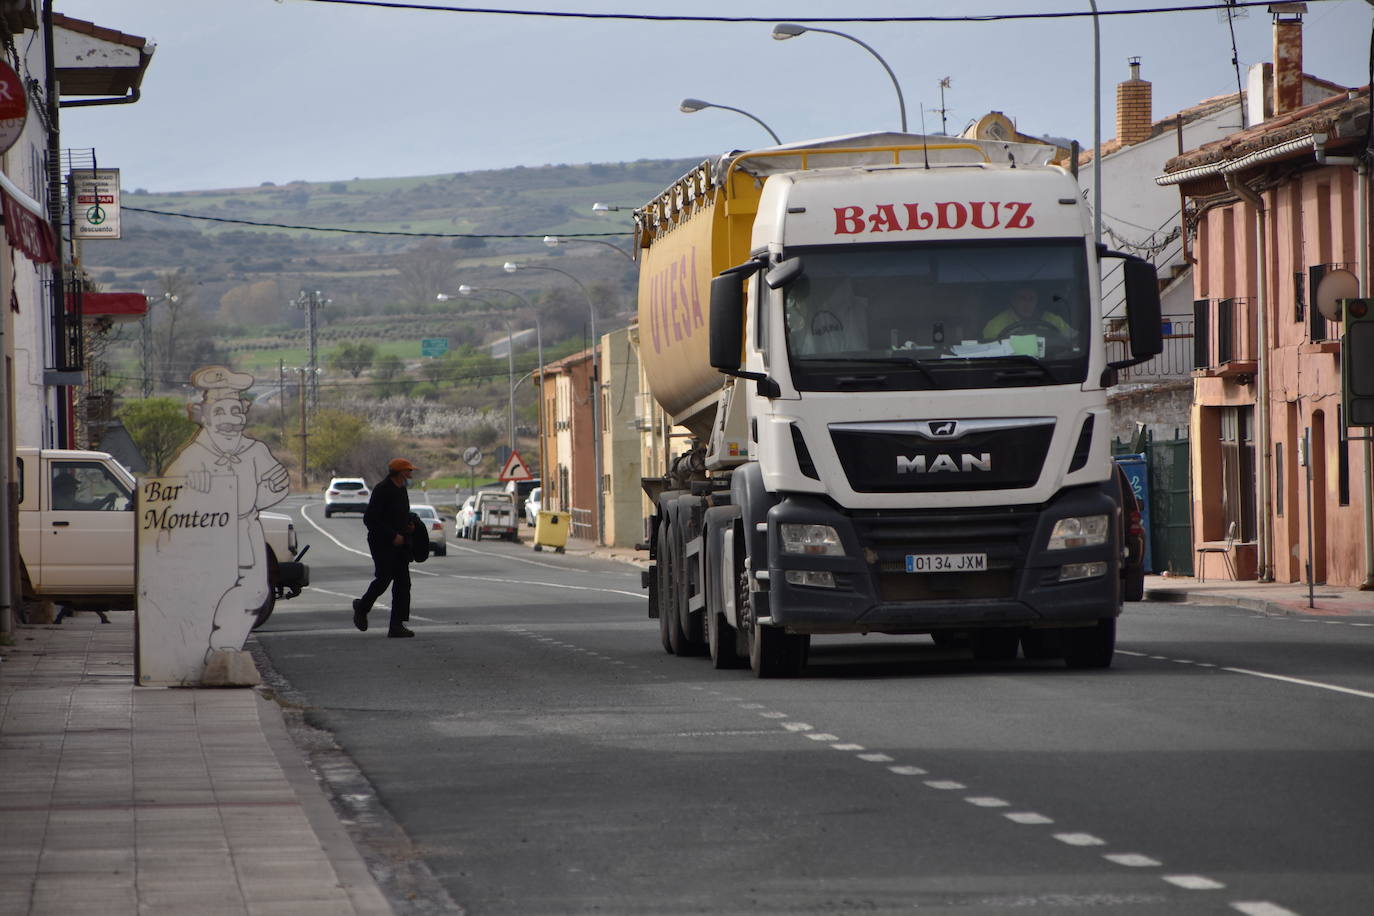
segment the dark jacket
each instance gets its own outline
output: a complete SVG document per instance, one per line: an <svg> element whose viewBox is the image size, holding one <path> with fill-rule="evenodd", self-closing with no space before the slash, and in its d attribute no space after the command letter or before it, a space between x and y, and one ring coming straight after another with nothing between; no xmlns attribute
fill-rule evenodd
<svg viewBox="0 0 1374 916"><path fill-rule="evenodd" d="M395 484L388 475L373 487L364 518L369 540L381 544L394 546L394 539L397 534L406 535L410 512L408 492L404 486Z"/></svg>

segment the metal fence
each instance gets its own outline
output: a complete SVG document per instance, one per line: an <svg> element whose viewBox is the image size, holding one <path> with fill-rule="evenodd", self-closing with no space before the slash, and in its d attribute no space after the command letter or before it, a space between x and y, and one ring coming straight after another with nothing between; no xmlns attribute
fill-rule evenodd
<svg viewBox="0 0 1374 916"><path fill-rule="evenodd" d="M1147 362L1121 370L1119 376L1120 383L1190 378L1193 365L1193 333L1194 321L1187 318L1165 319L1162 326L1164 347L1161 353ZM1106 335L1107 358L1110 362L1130 358L1129 337L1123 333L1110 333Z"/></svg>
<svg viewBox="0 0 1374 916"><path fill-rule="evenodd" d="M595 534L593 522L595 513L590 509L584 509L573 507L570 512L569 536L575 538L595 540Z"/></svg>

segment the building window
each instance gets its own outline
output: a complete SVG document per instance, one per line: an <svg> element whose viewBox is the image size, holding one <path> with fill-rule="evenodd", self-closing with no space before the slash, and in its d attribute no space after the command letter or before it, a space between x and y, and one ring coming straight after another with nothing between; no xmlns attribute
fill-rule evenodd
<svg viewBox="0 0 1374 916"><path fill-rule="evenodd" d="M1222 408L1220 417L1221 435L1220 447L1222 478L1222 508L1226 528L1235 523L1240 539L1247 542L1256 538L1255 502L1255 451L1253 437L1253 406Z"/></svg>

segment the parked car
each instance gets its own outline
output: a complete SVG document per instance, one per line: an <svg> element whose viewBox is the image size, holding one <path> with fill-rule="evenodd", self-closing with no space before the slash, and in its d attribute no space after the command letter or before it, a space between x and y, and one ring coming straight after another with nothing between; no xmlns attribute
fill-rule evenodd
<svg viewBox="0 0 1374 916"><path fill-rule="evenodd" d="M454 522L454 537L461 539L472 539L471 531L475 528L476 508L476 494L466 498L456 515Z"/></svg>
<svg viewBox="0 0 1374 916"><path fill-rule="evenodd" d="M444 518L434 506L425 504L412 504L410 508L412 513L418 516L428 526L430 553L435 556L447 556L446 539L444 531Z"/></svg>
<svg viewBox="0 0 1374 916"><path fill-rule="evenodd" d="M506 482L505 492L511 495L514 501L517 517L528 517L526 512L525 505L530 493L540 486L540 480L536 478L528 480Z"/></svg>
<svg viewBox="0 0 1374 916"><path fill-rule="evenodd" d="M526 497L524 511L526 519L529 526L533 527L537 525L538 514L542 507L542 487L534 487Z"/></svg>
<svg viewBox="0 0 1374 916"><path fill-rule="evenodd" d="M366 510L370 497L370 489L362 478L343 478L337 477L332 479L326 488L324 498L326 518L337 512L356 512L361 513Z"/></svg>
<svg viewBox="0 0 1374 916"><path fill-rule="evenodd" d="M480 540L484 537L497 537L513 541L518 540L517 518L511 494L500 491L482 490L465 502L455 529L463 536L475 540Z"/></svg>

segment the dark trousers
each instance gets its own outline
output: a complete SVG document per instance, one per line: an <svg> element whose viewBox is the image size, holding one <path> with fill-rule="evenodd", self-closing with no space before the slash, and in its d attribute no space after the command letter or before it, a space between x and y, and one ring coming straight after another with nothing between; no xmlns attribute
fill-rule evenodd
<svg viewBox="0 0 1374 916"><path fill-rule="evenodd" d="M374 562L375 576L361 599L364 611L370 611L374 603L390 586L392 595L390 625L391 630L397 630L409 618L411 583L409 571L410 551L409 546L397 547L391 543L378 543L369 537L368 543Z"/></svg>

